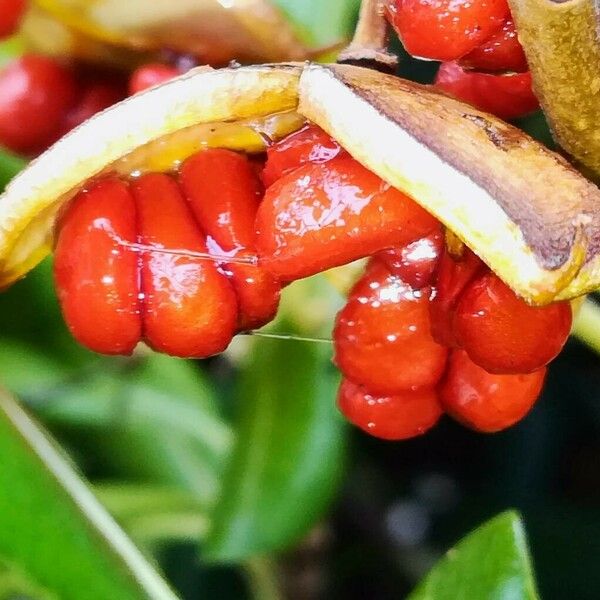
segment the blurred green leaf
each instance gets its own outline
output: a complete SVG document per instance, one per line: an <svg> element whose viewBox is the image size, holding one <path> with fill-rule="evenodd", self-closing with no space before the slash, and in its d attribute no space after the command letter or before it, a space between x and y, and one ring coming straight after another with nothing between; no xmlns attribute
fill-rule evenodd
<svg viewBox="0 0 600 600"><path fill-rule="evenodd" d="M516 126L524 131L529 135L551 149L556 149L556 144L553 139L550 131L549 126L544 114L541 110L539 110L531 114L512 121Z"/></svg>
<svg viewBox="0 0 600 600"><path fill-rule="evenodd" d="M208 522L204 509L193 494L171 487L121 482L96 484L94 491L104 505L136 542L150 549L162 542L175 540L189 542L194 542L207 532Z"/></svg>
<svg viewBox="0 0 600 600"><path fill-rule="evenodd" d="M211 505L218 491L224 461L230 449L232 433L228 425L219 415L215 397L210 385L193 363L153 354L135 359L101 359L100 366L82 370L80 376L48 391L42 401L34 404L37 413L52 426L76 428L85 441L111 467L113 476L158 483L171 484L192 492L204 506Z"/></svg>
<svg viewBox="0 0 600 600"><path fill-rule="evenodd" d="M86 350L75 342L64 323L54 289L52 271L52 261L47 259L23 279L0 294L0 333L3 338L17 339L28 342L42 352L66 364L82 365L98 359L98 355Z"/></svg>
<svg viewBox="0 0 600 600"><path fill-rule="evenodd" d="M17 35L11 37L0 42L0 68L4 67L8 63L18 56L22 55L26 50L26 43L23 38Z"/></svg>
<svg viewBox="0 0 600 600"><path fill-rule="evenodd" d="M410 596L408 600L528 600L536 600L538 596L533 576L525 534L521 520L515 512L505 512L484 524L461 541L438 563Z"/></svg>
<svg viewBox="0 0 600 600"><path fill-rule="evenodd" d="M58 600L57 596L43 589L26 574L8 562L0 558L0 600Z"/></svg>
<svg viewBox="0 0 600 600"><path fill-rule="evenodd" d="M4 189L7 183L20 171L27 165L25 160L15 155L0 147L0 192ZM1 62L1 55L0 60Z"/></svg>
<svg viewBox="0 0 600 600"><path fill-rule="evenodd" d="M209 559L221 561L240 561L252 556L277 550L289 545L305 535L322 513L337 490L343 468L345 426L334 406L337 377L329 361L329 349L309 343L265 339L256 344L251 357L240 377L238 391L239 416L236 443L219 499L211 518L212 527L203 550ZM288 324L281 323L282 331L294 331Z"/></svg>
<svg viewBox="0 0 600 600"><path fill-rule="evenodd" d="M17 404L5 392L0 397L0 490L0 554L50 592L65 600L145 599L152 598L163 600L175 597L168 587L97 501L89 490L45 435Z"/></svg>
<svg viewBox="0 0 600 600"><path fill-rule="evenodd" d="M325 3L321 0L275 0L275 4L279 6L299 29L306 42L315 45L327 45L348 39L351 37L361 0L329 0Z"/></svg>

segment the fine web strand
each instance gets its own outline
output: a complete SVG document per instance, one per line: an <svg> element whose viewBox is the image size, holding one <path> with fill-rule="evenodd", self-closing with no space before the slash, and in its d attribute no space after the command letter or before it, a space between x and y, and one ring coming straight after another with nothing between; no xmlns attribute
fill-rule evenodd
<svg viewBox="0 0 600 600"><path fill-rule="evenodd" d="M325 344L332 344L333 340L326 338L308 337L289 333L252 331L248 331L246 332L242 332L238 335L243 335L271 339L302 342Z"/></svg>
<svg viewBox="0 0 600 600"><path fill-rule="evenodd" d="M189 249L167 248L151 244L145 244L137 242L131 242L115 237L115 243L120 246L128 248L135 252L151 252L209 260L219 263L223 263L240 264L254 266L258 266L258 258L256 255L234 256L225 253L221 254L194 251Z"/></svg>
<svg viewBox="0 0 600 600"><path fill-rule="evenodd" d="M113 237L117 245L128 248L135 252L157 252L166 254L196 258L222 263L230 263L257 266L258 262L258 257L254 255L237 257L224 254L219 255L215 253L201 252L186 249L166 248L153 245L126 241L113 234ZM290 333L276 332L267 332L251 330L252 331L241 332L237 335L250 336L260 338L308 343L325 344L329 345L333 343L332 339L306 336L302 336Z"/></svg>

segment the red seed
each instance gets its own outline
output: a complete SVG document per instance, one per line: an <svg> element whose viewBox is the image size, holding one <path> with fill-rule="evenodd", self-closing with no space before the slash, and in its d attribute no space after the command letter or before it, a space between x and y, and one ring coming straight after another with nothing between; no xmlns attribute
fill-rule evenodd
<svg viewBox="0 0 600 600"><path fill-rule="evenodd" d="M404 440L421 435L433 427L438 421L442 413L441 407L435 391L430 389L403 392L399 394L388 396L380 396L370 393L363 387L343 379L338 394L338 405L340 410L349 421L374 437L389 440Z"/></svg>
<svg viewBox="0 0 600 600"><path fill-rule="evenodd" d="M309 276L372 254L388 247L403 246L431 233L439 225L434 218L407 196L389 185L348 156L339 156L324 164L306 164L280 179L268 189L258 211L256 223L258 253L263 265L282 281L290 281Z"/></svg>
<svg viewBox="0 0 600 600"><path fill-rule="evenodd" d="M460 58L478 46L498 30L509 13L509 8L506 0L388 0L387 7L388 18L398 34L407 52L416 57L445 61Z"/></svg>
<svg viewBox="0 0 600 600"><path fill-rule="evenodd" d="M457 62L448 62L441 65L435 80L435 87L462 101L466 102L483 111L491 113L503 119L514 119L525 115L539 108L539 103L532 90L532 81L530 72L507 74L497 74L481 73L465 70Z"/></svg>
<svg viewBox="0 0 600 600"><path fill-rule="evenodd" d="M490 374L470 360L465 351L455 349L450 356L448 370L440 388L440 399L445 410L457 420L466 426L481 432L494 432L502 430L520 421L530 410L536 401L542 389L546 372L546 367L529 374L505 375Z"/></svg>
<svg viewBox="0 0 600 600"><path fill-rule="evenodd" d="M379 394L395 394L402 391L434 387L443 374L447 353L447 349L436 343L430 334L429 301L429 290L414 291L398 278L391 275L384 265L374 263L351 291L348 301L337 317L333 335L335 347L335 362L345 377L365 386L369 391Z"/></svg>
<svg viewBox="0 0 600 600"><path fill-rule="evenodd" d="M124 96L121 87L117 83L101 82L95 82L85 86L77 102L65 116L62 128L64 134L68 132L101 111L113 105L123 99Z"/></svg>
<svg viewBox="0 0 600 600"><path fill-rule="evenodd" d="M202 358L224 351L234 335L237 318L237 306L235 294L228 280L220 273L212 260L157 251L142 253L141 287L144 298L143 305L144 339L153 349L176 356ZM139 238L142 243L166 249L178 249L207 253L205 241L175 181L166 174L154 173L140 177L132 185L138 212Z"/></svg>
<svg viewBox="0 0 600 600"><path fill-rule="evenodd" d="M268 187L280 178L306 163L322 163L326 162L345 152L340 145L325 132L316 125L310 124L288 136L270 147L267 151L267 162L262 174L263 184Z"/></svg>
<svg viewBox="0 0 600 600"><path fill-rule="evenodd" d="M455 258L446 250L442 253L436 277L435 290L429 306L432 336L439 343L447 347L452 348L459 346L454 329L454 321L455 311L463 291L470 281L485 269L485 266L479 258L465 246L461 258Z"/></svg>
<svg viewBox="0 0 600 600"><path fill-rule="evenodd" d="M216 254L241 258L255 255L255 240L254 223L262 193L262 188L252 164L246 156L224 149L207 149L186 160L180 174L182 187L189 201L195 216L204 232L209 236L209 249ZM226 273L230 274L238 299L240 314L239 328L245 330L260 327L274 318L278 306L281 287L276 278L263 268L257 266L229 263L224 260Z"/></svg>
<svg viewBox="0 0 600 600"><path fill-rule="evenodd" d="M42 150L56 139L60 132L63 119L76 100L76 84L70 71L51 58L35 55L24 55L9 64L0 74L0 144L16 152L34 154Z"/></svg>
<svg viewBox="0 0 600 600"><path fill-rule="evenodd" d="M179 70L174 67L160 63L149 63L136 69L132 74L129 83L129 94L131 95L160 84L172 79L180 74Z"/></svg>
<svg viewBox="0 0 600 600"><path fill-rule="evenodd" d="M513 21L511 17L504 22L501 29L494 34L483 43L458 61L462 67L483 71L501 71L524 72L528 70L527 62L523 48L519 42Z"/></svg>
<svg viewBox="0 0 600 600"><path fill-rule="evenodd" d="M141 322L138 295L138 258L135 252L117 244L116 239L131 243L136 242L136 212L133 198L126 184L115 178L98 181L87 191L79 193L69 205L60 222L55 254L54 270L57 293L66 322L73 336L83 345L94 351L107 354L131 354L141 336Z"/></svg>
<svg viewBox="0 0 600 600"><path fill-rule="evenodd" d="M16 32L27 7L26 0L0 0L0 39L7 37Z"/></svg>
<svg viewBox="0 0 600 600"><path fill-rule="evenodd" d="M470 283L464 291L456 311L455 330L459 342L474 362L491 373L530 373L546 365L558 355L568 338L572 322L572 311L569 302L558 302L542 307L529 306L493 273L487 273Z"/></svg>
<svg viewBox="0 0 600 600"><path fill-rule="evenodd" d="M374 255L374 259L383 262L391 273L397 276L414 289L420 289L433 284L434 277L444 246L444 236L442 230L438 230L426 237L411 243L404 247L384 250Z"/></svg>

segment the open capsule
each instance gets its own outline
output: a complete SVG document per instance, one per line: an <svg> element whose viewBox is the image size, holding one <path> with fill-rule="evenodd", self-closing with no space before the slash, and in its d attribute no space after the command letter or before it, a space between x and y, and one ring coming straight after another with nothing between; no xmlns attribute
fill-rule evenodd
<svg viewBox="0 0 600 600"><path fill-rule="evenodd" d="M98 115L59 141L14 179L0 198L0 285L7 286L29 271L52 249L54 225L63 205L92 179L104 174L127 175L176 169L187 158L204 147L221 147L251 153L263 152L271 140L277 140L313 121L333 137L351 156L390 185L411 197L464 241L507 284L529 302L543 304L558 298L574 298L600 285L600 191L561 158L510 125L421 85L353 66L302 64L276 64L216 70L198 69L154 89L128 99Z"/></svg>

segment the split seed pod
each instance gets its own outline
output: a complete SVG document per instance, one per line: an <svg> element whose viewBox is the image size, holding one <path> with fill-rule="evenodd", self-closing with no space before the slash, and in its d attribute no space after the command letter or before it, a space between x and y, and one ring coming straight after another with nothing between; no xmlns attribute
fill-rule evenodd
<svg viewBox="0 0 600 600"><path fill-rule="evenodd" d="M110 172L125 174L171 169L204 146L220 146L254 153L264 150L266 138L277 139L299 128L307 118L332 135L352 156L390 184L409 195L439 219L490 266L513 289L529 302L543 304L555 299L574 298L600 286L600 190L584 178L563 159L512 126L424 86L350 65L277 64L216 70L199 69L149 91L130 98L92 118L49 149L12 181L0 199L0 285L8 286L38 263L51 249L55 221L63 204L93 177Z"/></svg>

